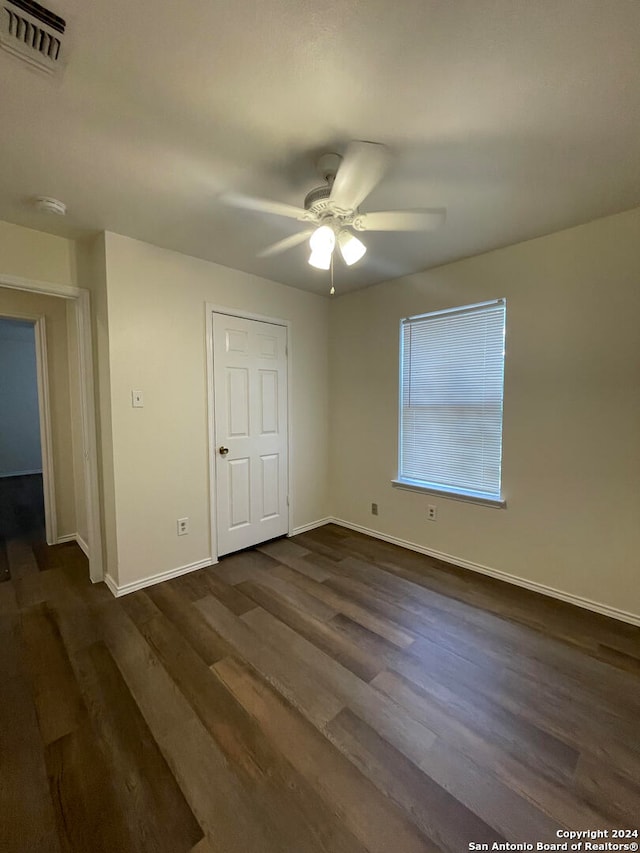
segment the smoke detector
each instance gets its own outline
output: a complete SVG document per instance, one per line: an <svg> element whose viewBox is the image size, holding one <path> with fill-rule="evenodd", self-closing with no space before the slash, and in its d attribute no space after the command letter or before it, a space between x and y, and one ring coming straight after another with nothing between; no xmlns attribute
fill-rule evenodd
<svg viewBox="0 0 640 853"><path fill-rule="evenodd" d="M33 0L0 0L0 47L34 67L51 75L63 67L63 38L66 28L66 20Z"/></svg>
<svg viewBox="0 0 640 853"><path fill-rule="evenodd" d="M66 204L57 199L49 197L37 197L34 201L34 205L37 210L44 213L63 216L66 215Z"/></svg>

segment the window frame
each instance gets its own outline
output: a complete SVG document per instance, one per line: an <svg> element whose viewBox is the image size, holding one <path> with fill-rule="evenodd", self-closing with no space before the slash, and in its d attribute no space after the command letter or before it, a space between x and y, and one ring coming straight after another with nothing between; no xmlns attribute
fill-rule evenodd
<svg viewBox="0 0 640 853"><path fill-rule="evenodd" d="M397 464L397 476L390 481L394 488L414 492L438 495L456 500L505 509L507 504L503 491L502 465L503 461L503 447L502 436L504 421L504 371L506 356L506 298L500 298L493 300L445 309L402 318L400 322L399 353L398 421ZM403 445L403 393L404 371L404 325L408 322L414 322L426 318L457 314L462 315L474 312L479 309L503 305L504 319L503 379L501 423L500 464L500 494L498 498L477 492L472 489L458 489L424 481L401 477L401 473Z"/></svg>

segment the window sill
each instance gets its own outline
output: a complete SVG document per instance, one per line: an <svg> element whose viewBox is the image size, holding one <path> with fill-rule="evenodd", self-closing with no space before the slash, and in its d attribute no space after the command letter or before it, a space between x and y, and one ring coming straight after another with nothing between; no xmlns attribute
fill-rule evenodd
<svg viewBox="0 0 640 853"><path fill-rule="evenodd" d="M420 484L412 481L407 481L395 479L390 482L394 488L421 493L439 495L450 499L503 509L506 508L506 501L502 499L495 499L478 496L463 493Z"/></svg>

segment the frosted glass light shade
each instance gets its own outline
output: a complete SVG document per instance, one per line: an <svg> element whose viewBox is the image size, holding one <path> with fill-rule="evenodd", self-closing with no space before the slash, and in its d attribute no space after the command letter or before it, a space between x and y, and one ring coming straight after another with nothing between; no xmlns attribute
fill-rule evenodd
<svg viewBox="0 0 640 853"><path fill-rule="evenodd" d="M312 253L320 252L322 255L326 254L331 255L335 246L336 239L333 229L327 224L316 229L311 236L309 242Z"/></svg>
<svg viewBox="0 0 640 853"><path fill-rule="evenodd" d="M309 242L311 250L311 255L309 259L309 264L319 269L328 270L330 267L332 254L334 249L336 240L334 231L330 226L324 225L316 229L311 236Z"/></svg>
<svg viewBox="0 0 640 853"><path fill-rule="evenodd" d="M338 235L338 242L343 259L348 266L353 265L363 257L366 251L366 247L359 239L349 232L345 230Z"/></svg>
<svg viewBox="0 0 640 853"><path fill-rule="evenodd" d="M331 263L332 252L312 251L308 261L310 265L323 270L329 270Z"/></svg>

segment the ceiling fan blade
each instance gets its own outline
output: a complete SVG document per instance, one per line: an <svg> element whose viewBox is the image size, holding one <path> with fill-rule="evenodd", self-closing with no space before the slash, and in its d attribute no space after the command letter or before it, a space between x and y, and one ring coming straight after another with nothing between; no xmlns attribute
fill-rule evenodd
<svg viewBox="0 0 640 853"><path fill-rule="evenodd" d="M399 211L383 211L360 214L354 219L353 228L360 231L424 231L432 230L443 224L446 218L446 208L435 208L431 209Z"/></svg>
<svg viewBox="0 0 640 853"><path fill-rule="evenodd" d="M273 256L285 251L298 245L308 239L313 232L313 228L292 235L266 248L258 253L258 257L264 258Z"/></svg>
<svg viewBox="0 0 640 853"><path fill-rule="evenodd" d="M353 141L348 147L344 158L335 177L330 196L330 201L338 208L349 211L357 208L379 182L385 172L388 160L388 149L382 144L360 141Z"/></svg>
<svg viewBox="0 0 640 853"><path fill-rule="evenodd" d="M220 196L220 200L224 203L239 208L291 218L298 220L308 217L308 212L303 208L275 201L247 196L235 193L226 193Z"/></svg>

